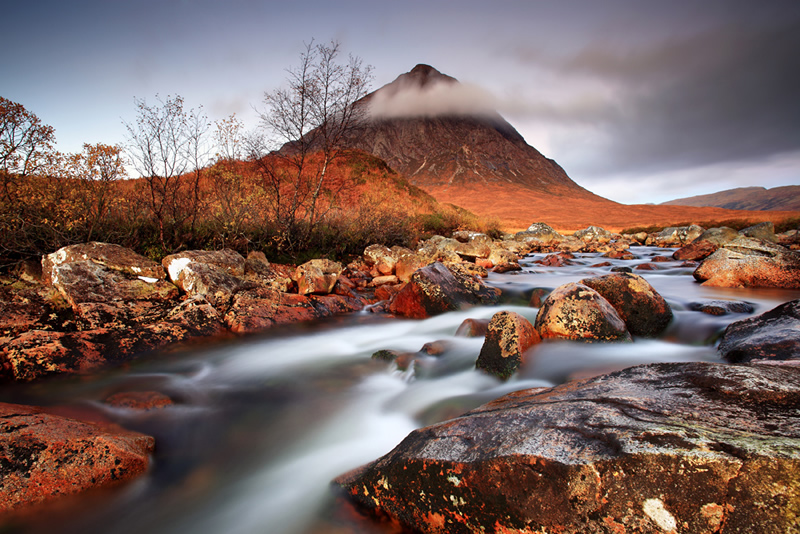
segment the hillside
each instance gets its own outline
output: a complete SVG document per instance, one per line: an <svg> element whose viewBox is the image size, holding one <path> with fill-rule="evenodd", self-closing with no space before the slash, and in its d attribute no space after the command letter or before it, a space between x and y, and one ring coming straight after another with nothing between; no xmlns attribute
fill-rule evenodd
<svg viewBox="0 0 800 534"><path fill-rule="evenodd" d="M662 203L662 205L703 206L718 207L735 210L768 210L772 211L783 210L800 211L800 186L792 185L772 188L768 189L763 187L746 187L727 190L715 193L678 199Z"/></svg>

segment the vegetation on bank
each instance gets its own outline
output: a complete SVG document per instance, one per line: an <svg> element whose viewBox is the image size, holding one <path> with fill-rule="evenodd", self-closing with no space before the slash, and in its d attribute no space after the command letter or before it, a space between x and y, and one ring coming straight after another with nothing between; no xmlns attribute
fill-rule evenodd
<svg viewBox="0 0 800 534"><path fill-rule="evenodd" d="M55 131L22 105L0 97L0 268L7 268L21 260L34 258L66 245L95 240L122 245L154 259L186 249L214 249L229 247L243 254L258 249L277 261L300 262L312 256L343 258L361 253L368 244L409 245L423 237L466 229L499 233L498 225L452 205L443 206L388 167L381 159L346 148L363 132L365 106L356 105L367 93L372 71L355 56L340 62L338 43L322 45L308 43L297 68L288 69L287 87L265 93L259 129L248 133L235 115L212 124L201 109L187 109L180 95L149 101L135 98L136 120L125 124L128 134L126 145L87 144L79 154L63 154L55 150ZM128 176L128 169L135 170L136 178Z"/></svg>

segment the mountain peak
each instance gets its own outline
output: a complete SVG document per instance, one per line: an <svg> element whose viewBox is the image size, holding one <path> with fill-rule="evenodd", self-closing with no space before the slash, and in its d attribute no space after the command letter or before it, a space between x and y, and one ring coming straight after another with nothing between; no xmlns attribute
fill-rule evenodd
<svg viewBox="0 0 800 534"><path fill-rule="evenodd" d="M410 87L423 88L439 83L458 83L458 80L450 76L444 74L430 65L424 64L417 64L412 70L399 76L391 83L385 87L397 88L397 89Z"/></svg>

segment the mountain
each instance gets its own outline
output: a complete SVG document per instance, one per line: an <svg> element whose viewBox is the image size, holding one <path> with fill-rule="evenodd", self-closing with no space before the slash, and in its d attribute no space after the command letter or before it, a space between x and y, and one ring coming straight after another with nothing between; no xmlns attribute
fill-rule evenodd
<svg viewBox="0 0 800 534"><path fill-rule="evenodd" d="M358 101L357 105L368 106L369 120L366 130L351 145L383 160L441 203L452 203L484 217L496 218L506 230L520 230L539 220L563 231L575 231L595 224L615 231L636 226L669 225L692 222L746 219L755 221L780 220L790 215L781 212L757 213L681 206L623 205L598 196L575 183L558 163L546 157L526 142L516 129L495 111L491 97L477 87L463 84L428 65L421 64Z"/></svg>
<svg viewBox="0 0 800 534"><path fill-rule="evenodd" d="M678 199L662 203L662 205L703 206L710 206L736 210L790 210L795 211L800 210L800 186L794 185L792 186L785 186L768 189L763 187L748 187L731 189L715 193Z"/></svg>

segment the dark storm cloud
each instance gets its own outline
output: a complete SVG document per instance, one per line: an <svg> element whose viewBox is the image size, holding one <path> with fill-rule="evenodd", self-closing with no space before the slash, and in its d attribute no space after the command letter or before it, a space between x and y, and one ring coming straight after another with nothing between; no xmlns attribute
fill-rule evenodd
<svg viewBox="0 0 800 534"><path fill-rule="evenodd" d="M762 158L800 149L800 18L767 27L749 27L746 22L726 24L691 36L633 49L595 43L570 57L552 58L528 55L526 59L577 80L588 78L615 86L616 97L609 103L616 111L597 118L605 122L597 124L604 132L605 146L598 146L594 154L585 160L586 170L654 170L712 164L725 161Z"/></svg>

